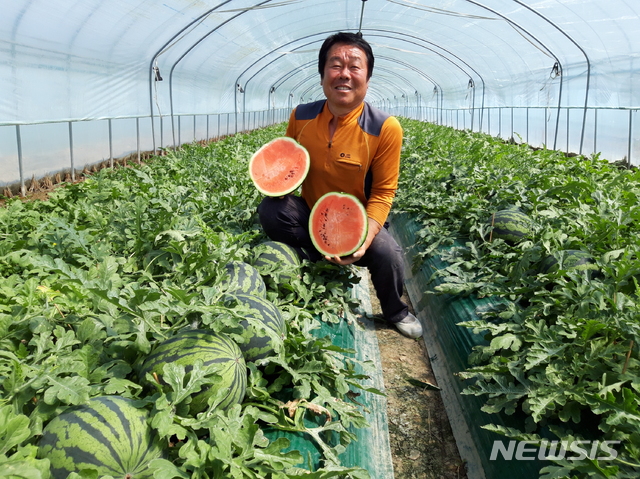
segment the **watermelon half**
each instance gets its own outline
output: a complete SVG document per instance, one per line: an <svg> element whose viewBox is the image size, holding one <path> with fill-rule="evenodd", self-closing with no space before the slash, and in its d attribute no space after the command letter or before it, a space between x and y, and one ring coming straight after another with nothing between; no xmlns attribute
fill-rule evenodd
<svg viewBox="0 0 640 479"><path fill-rule="evenodd" d="M368 232L368 220L365 208L355 196L345 193L331 192L322 196L315 204L311 211L309 223L309 231L313 244L320 253L326 256L347 256L358 250L365 240Z"/></svg>
<svg viewBox="0 0 640 479"><path fill-rule="evenodd" d="M296 190L303 182L310 168L310 158L307 150L301 145L291 138L285 137L279 137L265 144L252 155L249 164L249 174L257 189L266 196L283 196Z"/></svg>

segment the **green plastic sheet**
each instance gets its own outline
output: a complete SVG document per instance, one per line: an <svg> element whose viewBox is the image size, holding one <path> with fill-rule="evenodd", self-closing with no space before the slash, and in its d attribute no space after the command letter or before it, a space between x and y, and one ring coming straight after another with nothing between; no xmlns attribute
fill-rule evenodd
<svg viewBox="0 0 640 479"><path fill-rule="evenodd" d="M393 479L394 475L389 442L389 435L385 396L364 391L353 391L361 394L355 400L359 403L366 419L369 424L369 428L357 428L350 430L356 435L357 440L349 444L344 453L340 455L341 465L348 467L358 466L367 470L372 479ZM353 294L360 304L360 308L356 313L357 321L353 323L344 318L338 323L330 323L322 322L320 328L313 332L316 337L330 336L333 345L343 348L355 350L355 358L361 361L371 361L378 366L372 371L366 370L370 378L362 382L363 386L384 391L380 354L374 324L370 318L371 308L367 276L363 276L360 283L353 288ZM287 450L298 450L305 458L305 462L299 466L314 471L322 465L322 457L320 449L310 436L304 433L294 433L270 430L265 434L271 439L285 437L290 440L290 446ZM317 424L313 424L313 419L309 419L308 428L324 422L324 417L316 417Z"/></svg>
<svg viewBox="0 0 640 479"><path fill-rule="evenodd" d="M425 329L424 338L434 373L438 383L461 457L467 464L468 479L504 479L516 477L520 479L539 478L539 469L545 465L537 460L520 461L506 460L499 454L496 460L490 459L494 441L499 440L507 446L509 439L482 428L486 423L521 428L523 419L502 414L488 414L480 410L486 399L482 396L463 395L462 391L471 384L471 380L463 380L457 374L469 367L468 358L474 346L485 342L482 335L474 334L471 329L456 325L461 322L477 320L480 312L497 304L498 299L469 296L456 296L441 294L432 294L442 281L437 278L432 280L433 273L446 267L446 263L437 254L422 261L418 260L419 249L415 247L417 234L421 227L408 214L393 215L390 231L404 250L406 277L405 285L417 315Z"/></svg>

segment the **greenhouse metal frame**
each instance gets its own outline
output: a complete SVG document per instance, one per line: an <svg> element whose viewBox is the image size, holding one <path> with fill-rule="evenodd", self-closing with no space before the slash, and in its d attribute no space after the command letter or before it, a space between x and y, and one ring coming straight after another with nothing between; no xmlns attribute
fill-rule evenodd
<svg viewBox="0 0 640 479"><path fill-rule="evenodd" d="M19 184L23 194L27 180L63 171L71 175L91 164L131 155L138 159L143 151L156 152L188 142L208 139L283 121L296 103L317 99L321 94L315 59L320 42L334 31L360 31L372 43L377 61L367 100L390 113L549 148L586 155L597 153L610 160L638 165L640 129L637 119L638 24L640 7L631 1L499 0L407 0L331 1L287 0L200 2L177 0L164 3L91 0L83 3L32 1L5 2L0 28L0 88L4 93L0 108L0 183L5 186Z"/></svg>

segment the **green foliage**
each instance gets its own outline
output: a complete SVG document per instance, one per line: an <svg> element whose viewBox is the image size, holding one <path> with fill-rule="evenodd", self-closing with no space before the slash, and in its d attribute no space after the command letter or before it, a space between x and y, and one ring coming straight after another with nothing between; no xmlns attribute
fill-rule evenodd
<svg viewBox="0 0 640 479"><path fill-rule="evenodd" d="M421 258L439 255L448 265L433 275L441 280L435 293L500 297L499 306L482 314L480 320L461 324L484 336L485 344L475 347L470 357L471 367L460 376L474 380L465 393L486 397L485 412L525 415L527 419L520 430L496 431L514 438L525 433L538 440L546 430L561 439L576 438L621 441L616 460L603 464L589 460L559 461L544 468L545 478L610 478L637 477L640 469L640 439L637 409L640 401L638 348L640 339L638 285L640 277L640 192L638 171L621 170L597 158L567 157L559 152L506 143L486 135L404 120L405 139L400 184L394 211L409 214L423 227L418 235ZM494 212L513 207L519 208L533 220L527 237L513 244L492 237L488 219ZM569 250L588 251L594 261L577 268ZM545 271L540 266L551 257L557 265Z"/></svg>
<svg viewBox="0 0 640 479"><path fill-rule="evenodd" d="M279 282L279 271L270 272L266 296L283 312L289 333L279 353L263 358L260 367L251 362L245 402L223 413L214 407L223 398L224 390L208 399L209 408L196 415L188 411L189 396L200 388L215 385L220 378L195 367L187 378L178 364L168 367L165 390L143 388L135 371L156 344L186 327L205 327L213 331L241 331L242 310L230 309L225 303L225 265L232 261L251 262L254 246L265 240L255 213L260 197L247 174L248 159L262 144L284 133L283 124L248 134L240 134L203 146L191 145L139 165L100 172L84 181L54 191L47 202L10 201L0 211L0 460L0 475L47 479L47 460L36 459L37 441L43 426L69 406L83 404L91 397L114 394L137 400L154 414L152 424L169 448L168 457L154 461L156 478L186 477L283 478L301 476L299 453L281 453L286 441L269 442L262 433L263 427L298 427L278 418L283 403L296 397L325 408L332 416L332 424L348 441L347 427L365 427L362 411L348 406L347 393L360 387L354 359L327 339L313 336L321 321L338 322L351 317L351 287L357 279L348 268L302 263L289 283ZM305 477L365 477L367 471L339 466L330 445L322 468Z"/></svg>

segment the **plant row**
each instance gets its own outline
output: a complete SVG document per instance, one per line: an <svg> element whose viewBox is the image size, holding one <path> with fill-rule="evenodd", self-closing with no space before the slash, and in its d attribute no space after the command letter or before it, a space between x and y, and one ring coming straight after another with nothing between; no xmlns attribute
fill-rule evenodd
<svg viewBox="0 0 640 479"><path fill-rule="evenodd" d="M265 271L266 297L284 317L287 330L282 347L269 356L247 363L247 384L243 402L226 409L215 408L220 395L213 397L202 412L195 413L188 407L196 390L216 387L221 377L194 369L190 376L177 366L165 370L171 377L163 387L149 387L138 367L161 342L186 329L202 328L239 339L244 309L228 305L225 266L232 261L252 263L257 245L265 240L254 213L261 197L246 175L250 154L269 140L284 133L282 125L246 134L240 134L203 146L195 145L154 158L145 165L101 171L82 182L54 190L47 201L8 200L0 213L0 477L50 478L48 459L39 454L39 441L44 428L60 414L93 398L121 396L149 414L151 427L164 448L163 458L151 462L149 473L158 478L272 478L369 477L362 468L340 466L339 455L355 437L352 429L367 426L361 410L352 400L368 366L354 359L353 351L335 347L329 337L317 334L321 324L353 319L351 289L357 278L350 269L305 262L294 270L282 266ZM288 439L270 440L265 431L273 429L312 439L323 453L321 467L310 471L305 457L295 450L287 453ZM95 477L95 471L73 472L70 477ZM308 421L315 416L324 418L317 427Z"/></svg>
<svg viewBox="0 0 640 479"><path fill-rule="evenodd" d="M419 259L439 254L448 266L433 275L443 282L429 292L436 294L490 296L500 299L499 306L462 325L485 337L484 345L475 347L469 358L469 367L461 376L474 381L464 392L485 397L484 411L524 417L521 428L487 427L513 439L537 442L582 440L617 441L615 460L601 461L592 457L558 457L540 471L543 478L636 478L640 469L640 392L638 352L640 337L640 301L637 294L640 277L640 175L637 171L617 168L598 157L571 157L545 149L538 150L475 133L403 119L405 138L400 183L394 211L409 214L419 225ZM508 242L494 234L494 214L509 208L516 208L531 220L522 239ZM576 251L589 261L572 261Z"/></svg>

